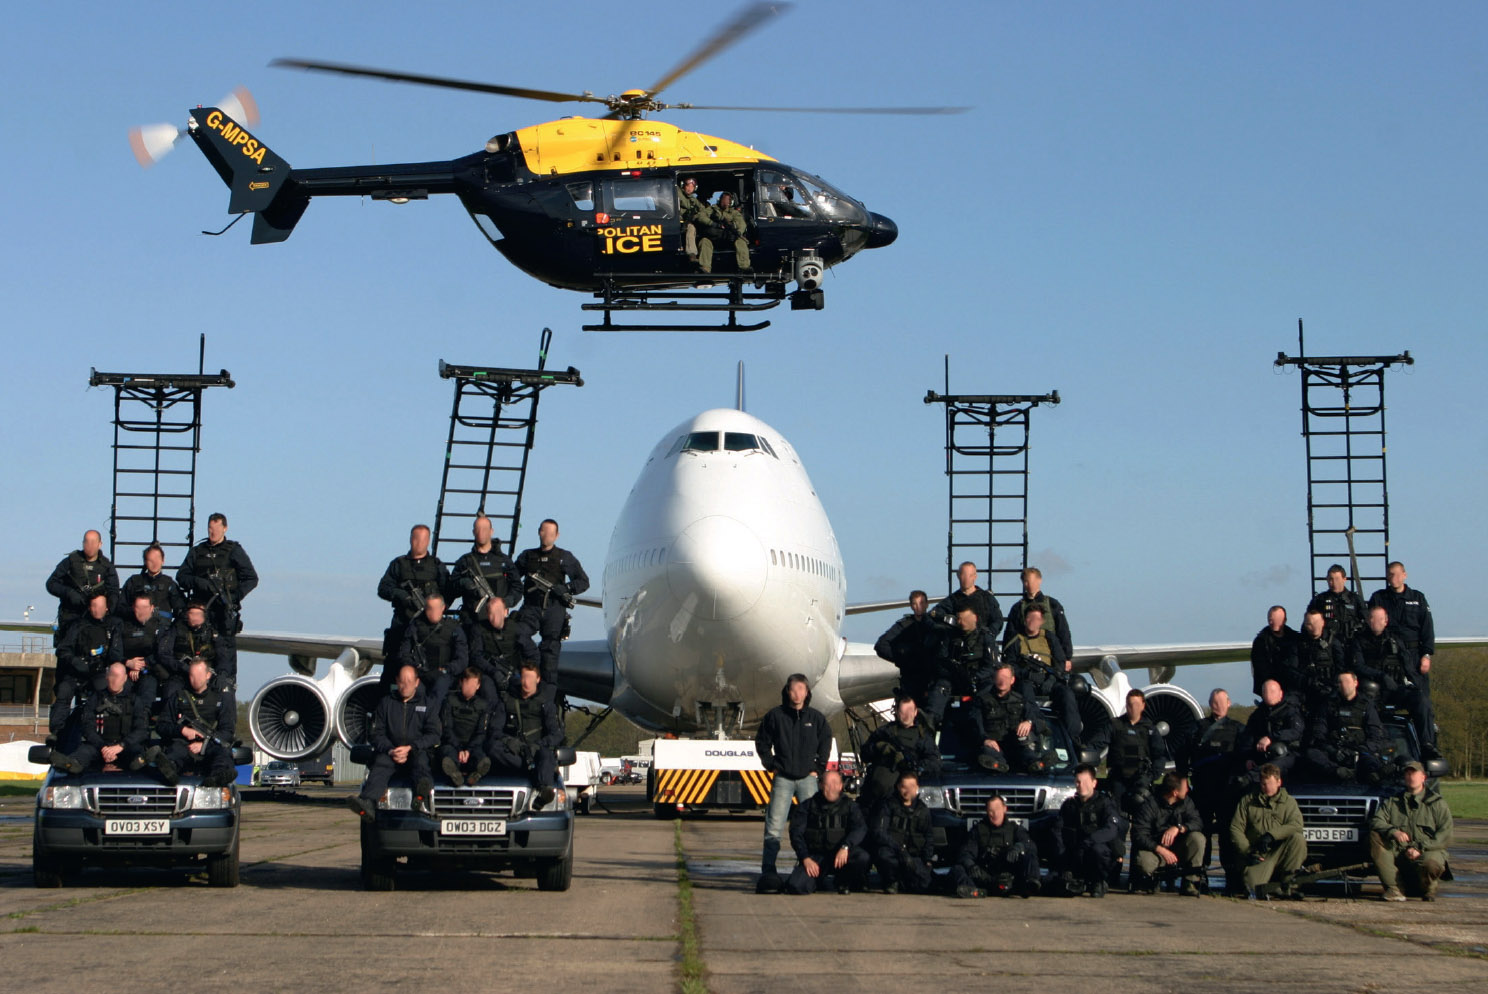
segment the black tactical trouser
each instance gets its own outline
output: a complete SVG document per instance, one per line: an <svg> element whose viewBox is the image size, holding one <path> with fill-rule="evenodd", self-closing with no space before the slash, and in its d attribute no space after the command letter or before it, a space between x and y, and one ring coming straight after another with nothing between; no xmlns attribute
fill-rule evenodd
<svg viewBox="0 0 1488 994"><path fill-rule="evenodd" d="M832 876L836 887L860 891L866 883L870 861L869 853L861 847L851 847L846 865L839 870L833 867L837 850L810 854L820 867L819 875L813 878L806 871L803 864L799 860L784 884L784 893L796 895L806 895L814 893L825 881L828 876Z"/></svg>
<svg viewBox="0 0 1488 994"><path fill-rule="evenodd" d="M458 766L462 773L473 773L480 762L489 758L485 750L486 742L482 740L463 746L441 745L439 752L441 768L445 759L450 759ZM468 751L469 757L466 763L460 764L458 754L462 748Z"/></svg>
<svg viewBox="0 0 1488 994"><path fill-rule="evenodd" d="M873 862L879 874L882 885L897 884L900 890L905 893L920 894L929 892L934 878L932 870L924 860L892 844L885 844L877 847Z"/></svg>
<svg viewBox="0 0 1488 994"><path fill-rule="evenodd" d="M1307 750L1306 757L1310 765L1327 780L1346 779L1366 779L1379 776L1383 764L1373 753L1361 748L1335 745L1319 745ZM1349 771L1350 777L1340 777L1339 770Z"/></svg>
<svg viewBox="0 0 1488 994"><path fill-rule="evenodd" d="M1078 702L1067 680L1060 680L1050 672L1031 674L1026 678L1020 676L1013 687L1023 698L1036 700L1047 699L1073 743L1078 743L1083 730L1083 723L1080 715Z"/></svg>
<svg viewBox="0 0 1488 994"><path fill-rule="evenodd" d="M383 665L380 675L380 686L387 690L396 684L397 672L401 669L400 652L404 639L405 624L400 624L395 617L391 626L385 629L383 641Z"/></svg>
<svg viewBox="0 0 1488 994"><path fill-rule="evenodd" d="M1195 771L1192 796L1203 820L1205 834L1204 867L1208 867L1212 863L1215 834L1218 838L1219 860L1225 872L1227 890L1235 891L1243 887L1240 874L1234 869L1238 862L1229 833L1229 826L1240 796L1230 784L1228 770L1219 767L1211 771L1201 767Z"/></svg>
<svg viewBox="0 0 1488 994"><path fill-rule="evenodd" d="M106 684L105 676L101 673L80 674L73 672L65 672L58 675L54 688L55 699L49 710L49 730L51 735L60 736L73 710L74 698L79 706L92 694L103 689Z"/></svg>
<svg viewBox="0 0 1488 994"><path fill-rule="evenodd" d="M1109 880L1117 866L1114 843L1098 842L1087 840L1080 840L1072 850L1066 849L1061 867L1063 871L1069 873L1077 880L1087 885Z"/></svg>
<svg viewBox="0 0 1488 994"><path fill-rule="evenodd" d="M396 772L405 771L412 779L415 792L432 784L432 776L429 752L415 747L410 750L405 764L397 764L389 754L383 753L376 755L362 786L359 796L365 801L375 804L387 789L391 779Z"/></svg>
<svg viewBox="0 0 1488 994"><path fill-rule="evenodd" d="M100 748L84 741L71 754L71 759L89 771L101 771L104 765ZM130 763L141 755L141 751L126 746L114 761L114 765L120 769L128 769Z"/></svg>
<svg viewBox="0 0 1488 994"><path fill-rule="evenodd" d="M535 747L512 737L502 738L498 737L492 741L491 754L494 766L519 775L530 776L532 785L539 788L554 786L556 777L556 751L549 747Z"/></svg>
<svg viewBox="0 0 1488 994"><path fill-rule="evenodd" d="M954 888L967 885L977 887L986 893L1010 896L1015 893L1029 893L1036 889L1040 879L1037 851L1031 844L1015 855L1012 861L1001 859L968 867L959 864L951 870L951 883Z"/></svg>
<svg viewBox="0 0 1488 994"><path fill-rule="evenodd" d="M977 762L981 768L990 772L1005 773L1014 770L1020 773L1040 770L1044 755L1039 750L1032 747L1032 741L1010 736L999 742L1001 749L994 749L985 745L985 741L981 741L977 754Z"/></svg>
<svg viewBox="0 0 1488 994"><path fill-rule="evenodd" d="M1401 684L1387 678L1386 686L1382 689L1380 703L1405 709L1409 712L1419 741L1423 747L1436 748L1436 739L1434 718L1429 700L1416 683ZM1417 681L1421 677L1413 676L1411 681Z"/></svg>
<svg viewBox="0 0 1488 994"><path fill-rule="evenodd" d="M201 753L192 753L186 740L181 737L172 740L166 748L165 755L181 775L194 772L216 779L222 786L231 783L237 778L230 750L214 740L205 741Z"/></svg>
<svg viewBox="0 0 1488 994"><path fill-rule="evenodd" d="M562 603L550 596L545 607L541 595L534 595L524 602L520 615L521 621L540 635L539 649L541 678L544 683L556 687L562 641L567 622L567 613Z"/></svg>

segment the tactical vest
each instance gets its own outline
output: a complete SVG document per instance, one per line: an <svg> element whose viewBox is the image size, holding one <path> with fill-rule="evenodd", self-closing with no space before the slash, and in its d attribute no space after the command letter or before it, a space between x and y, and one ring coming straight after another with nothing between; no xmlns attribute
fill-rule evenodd
<svg viewBox="0 0 1488 994"><path fill-rule="evenodd" d="M462 694L457 693L450 696L448 705L450 717L452 738L459 745L467 747L481 744L478 740L484 733L489 707L488 701L478 694L469 700L465 699Z"/></svg>
<svg viewBox="0 0 1488 994"><path fill-rule="evenodd" d="M808 852L818 854L828 853L840 847L848 832L848 808L853 802L842 796L836 803L812 803L807 812L807 823L805 834Z"/></svg>
<svg viewBox="0 0 1488 994"><path fill-rule="evenodd" d="M534 746L544 733L545 725L543 713L543 703L540 695L535 694L532 698L523 699L515 695L505 695L504 700L507 713L506 735L517 737Z"/></svg>
<svg viewBox="0 0 1488 994"><path fill-rule="evenodd" d="M545 552L538 548L526 550L521 557L521 570L528 575L539 575L556 585L564 583L565 577L562 562L562 550L556 547Z"/></svg>
<svg viewBox="0 0 1488 994"><path fill-rule="evenodd" d="M205 660L215 671L216 665L216 634L210 623L205 621L197 629L184 624L174 626L174 655L177 660L188 660L199 657Z"/></svg>
<svg viewBox="0 0 1488 994"><path fill-rule="evenodd" d="M152 577L142 572L129 578L124 584L123 609L132 612L134 598L142 595L147 596L158 613L170 614L173 610L171 594L174 584L163 572Z"/></svg>
<svg viewBox="0 0 1488 994"><path fill-rule="evenodd" d="M1404 662L1404 654L1397 639L1387 631L1377 637L1371 631L1366 631L1356 640L1366 665L1379 670L1388 678L1400 684L1408 678Z"/></svg>
<svg viewBox="0 0 1488 994"><path fill-rule="evenodd" d="M238 588L238 579L236 570L231 562L232 551L240 547L235 541L225 539L214 547L209 540L204 540L195 547L192 559L192 575L211 578L225 594L231 597L235 601Z"/></svg>
<svg viewBox="0 0 1488 994"><path fill-rule="evenodd" d="M75 585L87 596L106 592L106 578L111 566L110 561L100 552L93 562L89 563L80 551L73 551L68 558L69 565L68 572Z"/></svg>
<svg viewBox="0 0 1488 994"><path fill-rule="evenodd" d="M982 627L966 633L958 629L954 630L948 644L947 651L948 662L954 667L962 671L969 677L974 676L984 665L986 658L986 644Z"/></svg>
<svg viewBox="0 0 1488 994"><path fill-rule="evenodd" d="M926 825L916 816L921 807L918 802L909 806L904 805L896 799L890 803L890 811L885 827L886 835L890 841L902 844L909 853L916 854L922 852L928 838Z"/></svg>
<svg viewBox="0 0 1488 994"><path fill-rule="evenodd" d="M124 623L121 631L123 656L125 660L137 657L149 659L153 657L157 649L162 621L156 614L142 624L132 618Z"/></svg>
<svg viewBox="0 0 1488 994"><path fill-rule="evenodd" d="M1015 637L1014 642L1020 655L1026 660L1031 660L1048 669L1053 670L1052 652L1047 631L1042 631L1036 636L1031 637L1021 633Z"/></svg>
<svg viewBox="0 0 1488 994"><path fill-rule="evenodd" d="M106 745L116 745L121 743L128 733L133 720L135 702L131 694L126 691L117 695L111 694L106 691L96 697L95 710L96 731Z"/></svg>
<svg viewBox="0 0 1488 994"><path fill-rule="evenodd" d="M973 829L977 836L978 848L978 864L988 870L999 864L1005 864L1004 856L1009 849L1017 843L1016 835L1017 827L1010 819L1005 820L1002 826L996 827L984 818Z"/></svg>
<svg viewBox="0 0 1488 994"><path fill-rule="evenodd" d="M76 657L85 664L90 671L96 673L102 670L105 660L108 655L115 629L109 623L110 619L95 620L90 616L86 616L77 623L76 634L73 641Z"/></svg>
<svg viewBox="0 0 1488 994"><path fill-rule="evenodd" d="M502 629L496 629L484 620L472 627L472 633L479 643L482 656L497 668L497 679L502 682L520 667L522 654L518 646L518 631L515 622L509 617ZM471 646L473 657L475 646Z"/></svg>
<svg viewBox="0 0 1488 994"><path fill-rule="evenodd" d="M1113 774L1125 777L1151 770L1150 736L1154 726L1145 716L1133 726L1124 715L1112 719L1112 732L1108 766Z"/></svg>
<svg viewBox="0 0 1488 994"><path fill-rule="evenodd" d="M982 712L984 730L987 738L1000 741L1013 736L1016 732L1017 727L1025 717L1025 706L1023 698L1016 691L1010 690L1006 696L1000 698L989 692L978 697Z"/></svg>
<svg viewBox="0 0 1488 994"><path fill-rule="evenodd" d="M1264 736L1276 740L1279 731L1288 726L1294 725L1293 718L1296 713L1296 706L1291 701L1284 699L1281 703L1273 707L1264 704L1260 705L1255 713L1261 715L1261 722L1264 727Z"/></svg>
<svg viewBox="0 0 1488 994"><path fill-rule="evenodd" d="M444 617L436 624L429 623L426 617L420 616L414 623L415 630L413 636L416 647L415 658L420 671L424 673L446 671L453 653L453 634L459 626L451 617ZM417 657L421 651L422 659Z"/></svg>
<svg viewBox="0 0 1488 994"><path fill-rule="evenodd" d="M1078 815L1078 833L1081 838L1088 837L1105 827L1109 814L1107 806L1103 801L1101 794L1097 792L1087 800L1075 797Z"/></svg>
<svg viewBox="0 0 1488 994"><path fill-rule="evenodd" d="M444 595L442 582L444 578L443 564L431 553L417 560L405 554L394 561L394 572L400 592L408 593L410 584L425 599L432 594ZM395 623L405 625L417 615L417 611L395 605Z"/></svg>
<svg viewBox="0 0 1488 994"><path fill-rule="evenodd" d="M1041 591L1037 597L1031 599L1026 597L1020 599L1019 604L1020 617L1025 619L1029 608L1036 605L1041 609L1043 620L1040 631L1042 635L1047 636L1055 632L1055 624L1053 607L1048 596Z"/></svg>
<svg viewBox="0 0 1488 994"><path fill-rule="evenodd" d="M181 722L194 728L210 739L214 737L221 723L222 715L223 695L216 689L210 685L200 695L188 687L182 690L178 698L179 702L178 717Z"/></svg>
<svg viewBox="0 0 1488 994"><path fill-rule="evenodd" d="M1369 705L1361 695L1356 694L1352 701L1346 701L1340 696L1334 697L1330 702L1328 715L1328 732L1330 741L1334 744L1361 748L1366 745L1366 718Z"/></svg>
<svg viewBox="0 0 1488 994"><path fill-rule="evenodd" d="M497 599L503 599L508 591L507 565L509 561L505 555L499 552L494 544L488 553L480 553L473 550L465 554L457 563L466 573L483 577Z"/></svg>
<svg viewBox="0 0 1488 994"><path fill-rule="evenodd" d="M1348 640L1363 622L1354 608L1355 603L1347 590L1339 594L1329 590L1318 596L1315 603L1325 619L1325 634Z"/></svg>
<svg viewBox="0 0 1488 994"><path fill-rule="evenodd" d="M1235 751L1238 738L1243 726L1238 722L1228 717L1222 720L1210 718L1195 747L1195 753L1200 756L1215 756L1227 754Z"/></svg>

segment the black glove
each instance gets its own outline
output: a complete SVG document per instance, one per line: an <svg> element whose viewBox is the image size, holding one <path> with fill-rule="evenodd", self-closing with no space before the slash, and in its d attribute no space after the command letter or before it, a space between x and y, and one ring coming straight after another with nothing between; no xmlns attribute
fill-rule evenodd
<svg viewBox="0 0 1488 994"><path fill-rule="evenodd" d="M1006 863L1011 864L1015 864L1020 861L1024 854L1024 848L1021 843L1017 843L1007 849L1003 858Z"/></svg>
<svg viewBox="0 0 1488 994"><path fill-rule="evenodd" d="M1262 855L1270 854L1276 843L1274 837L1269 833L1264 833L1257 839L1252 848L1253 851Z"/></svg>

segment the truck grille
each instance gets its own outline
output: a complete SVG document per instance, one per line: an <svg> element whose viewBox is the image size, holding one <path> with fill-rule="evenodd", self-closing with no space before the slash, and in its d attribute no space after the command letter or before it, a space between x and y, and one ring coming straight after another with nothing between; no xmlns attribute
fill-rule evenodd
<svg viewBox="0 0 1488 994"><path fill-rule="evenodd" d="M484 818L506 819L512 817L526 794L527 789L473 787L450 788L440 787L433 791L433 809L435 817Z"/></svg>
<svg viewBox="0 0 1488 994"><path fill-rule="evenodd" d="M1305 825L1310 828L1331 827L1359 827L1366 824L1378 801L1372 797L1345 796L1341 797L1296 797Z"/></svg>
<svg viewBox="0 0 1488 994"><path fill-rule="evenodd" d="M101 816L168 816L183 808L184 792L190 788L137 784L126 786L99 786L88 788L93 794L93 807Z"/></svg>
<svg viewBox="0 0 1488 994"><path fill-rule="evenodd" d="M1032 787L964 787L957 789L955 807L964 815L971 816L983 813L987 799L994 793L1000 794L1006 801L1008 817L1026 819L1037 813L1042 805L1044 789Z"/></svg>

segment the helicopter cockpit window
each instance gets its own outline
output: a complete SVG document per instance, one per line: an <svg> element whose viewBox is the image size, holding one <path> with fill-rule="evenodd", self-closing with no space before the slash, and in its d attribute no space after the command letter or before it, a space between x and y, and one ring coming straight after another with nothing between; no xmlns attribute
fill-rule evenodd
<svg viewBox="0 0 1488 994"><path fill-rule="evenodd" d="M611 195L613 210L617 212L664 212L670 209L670 194L669 185L665 180L649 178L612 180Z"/></svg>
<svg viewBox="0 0 1488 994"><path fill-rule="evenodd" d="M592 212L595 208L594 183L585 181L583 182L575 182L567 184L567 189L569 194L578 210L585 212Z"/></svg>
<svg viewBox="0 0 1488 994"><path fill-rule="evenodd" d="M682 451L714 452L719 449L720 433L716 431L709 432L693 432L688 434L683 442Z"/></svg>
<svg viewBox="0 0 1488 994"><path fill-rule="evenodd" d="M754 451L763 451L760 441L754 434L734 432L725 432L724 449L728 451L741 452Z"/></svg>
<svg viewBox="0 0 1488 994"><path fill-rule="evenodd" d="M797 173L794 178L798 187L804 189L815 216L847 221L867 221L865 210L854 201L819 178L808 174Z"/></svg>
<svg viewBox="0 0 1488 994"><path fill-rule="evenodd" d="M758 175L761 192L761 214L765 217L788 218L810 218L812 214L809 197L798 184L794 176L778 170L761 169Z"/></svg>

